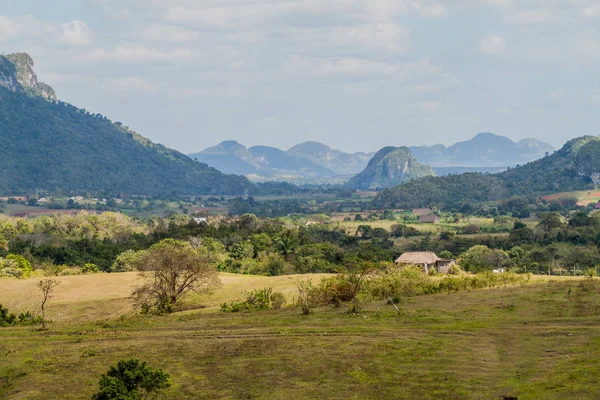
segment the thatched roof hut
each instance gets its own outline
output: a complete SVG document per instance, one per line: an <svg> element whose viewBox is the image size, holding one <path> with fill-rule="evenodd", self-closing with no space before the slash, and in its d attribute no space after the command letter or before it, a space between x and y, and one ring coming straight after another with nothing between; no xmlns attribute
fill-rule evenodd
<svg viewBox="0 0 600 400"><path fill-rule="evenodd" d="M442 260L433 252L405 252L396 260L396 264L413 265L428 265L435 264L436 262Z"/></svg>
<svg viewBox="0 0 600 400"><path fill-rule="evenodd" d="M454 260L444 260L440 258L433 252L408 252L401 255L395 262L398 265L415 265L422 266L423 272L428 273L432 267L439 272L444 273L448 273L449 269L455 262Z"/></svg>

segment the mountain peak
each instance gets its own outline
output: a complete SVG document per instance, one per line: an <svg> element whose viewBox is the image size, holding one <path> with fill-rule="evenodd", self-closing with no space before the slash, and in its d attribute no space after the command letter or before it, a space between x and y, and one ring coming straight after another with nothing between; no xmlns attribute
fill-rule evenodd
<svg viewBox="0 0 600 400"><path fill-rule="evenodd" d="M365 170L351 179L348 183L350 187L363 190L383 189L397 185L403 182L422 177L435 175L431 167L419 163L413 156L408 147L391 147L389 146L379 150L368 164Z"/></svg>
<svg viewBox="0 0 600 400"><path fill-rule="evenodd" d="M28 95L37 96L50 101L57 101L57 97L53 88L43 82L39 82L37 76L34 71L35 64L33 58L26 53L15 53L4 56L0 56L0 85L12 91L25 91Z"/></svg>

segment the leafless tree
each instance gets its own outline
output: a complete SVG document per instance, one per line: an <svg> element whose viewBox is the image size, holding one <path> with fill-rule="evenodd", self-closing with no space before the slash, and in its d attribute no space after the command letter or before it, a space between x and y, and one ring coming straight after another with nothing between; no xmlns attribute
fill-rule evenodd
<svg viewBox="0 0 600 400"><path fill-rule="evenodd" d="M133 293L138 305L148 307L155 307L162 312L171 312L176 303L189 292L199 292L211 290L220 284L217 271L213 265L210 255L204 248L194 248L189 243L170 239L166 239L153 246L145 251L138 252L133 262L146 281L143 285L136 288Z"/></svg>
<svg viewBox="0 0 600 400"><path fill-rule="evenodd" d="M42 323L42 329L46 330L45 317L45 306L48 300L51 299L56 288L60 283L60 282L54 279L45 279L40 281L37 285L42 293L41 313Z"/></svg>

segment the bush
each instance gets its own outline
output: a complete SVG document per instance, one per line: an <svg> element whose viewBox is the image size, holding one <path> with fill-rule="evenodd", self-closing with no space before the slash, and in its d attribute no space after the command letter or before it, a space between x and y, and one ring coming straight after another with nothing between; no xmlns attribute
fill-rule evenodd
<svg viewBox="0 0 600 400"><path fill-rule="evenodd" d="M96 265L94 264L88 263L81 267L81 273L85 274L90 273L94 274L100 272L100 268Z"/></svg>
<svg viewBox="0 0 600 400"><path fill-rule="evenodd" d="M281 308L286 302L285 298L281 292L273 292L273 288L267 287L268 288L259 289L246 293L246 299L242 301L236 301L229 303L223 303L221 306L221 312L235 312L250 311L267 310L272 308L277 309Z"/></svg>
<svg viewBox="0 0 600 400"><path fill-rule="evenodd" d="M32 272L32 267L29 261L20 255L14 254L10 254L4 259L0 259L0 277L12 277L22 279L30 277Z"/></svg>
<svg viewBox="0 0 600 400"><path fill-rule="evenodd" d="M14 325L17 323L17 317L15 314L9 313L9 310L0 304L0 327L5 327L9 326Z"/></svg>
<svg viewBox="0 0 600 400"><path fill-rule="evenodd" d="M149 394L158 393L163 389L170 387L169 375L160 369L154 369L148 366L146 362L141 362L136 359L126 359L118 362L116 366L111 366L106 374L102 375L99 382L100 390L92 396L92 400L137 400L149 398Z"/></svg>

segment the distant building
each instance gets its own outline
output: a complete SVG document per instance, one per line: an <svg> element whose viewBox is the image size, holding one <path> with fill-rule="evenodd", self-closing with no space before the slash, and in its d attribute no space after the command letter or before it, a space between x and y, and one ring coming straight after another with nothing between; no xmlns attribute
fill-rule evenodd
<svg viewBox="0 0 600 400"><path fill-rule="evenodd" d="M412 213L417 216L423 216L428 215L433 213L433 211L431 209L427 208L417 208L412 210Z"/></svg>
<svg viewBox="0 0 600 400"><path fill-rule="evenodd" d="M439 222L439 217L436 215L421 215L420 217L419 215L418 222L421 223L427 223L438 224Z"/></svg>
<svg viewBox="0 0 600 400"><path fill-rule="evenodd" d="M600 210L600 202L598 202L595 206L596 211L597 210Z"/></svg>
<svg viewBox="0 0 600 400"><path fill-rule="evenodd" d="M424 273L428 273L432 268L441 273L448 273L451 266L455 264L455 260L444 260L440 258L433 252L406 252L397 259L395 263L400 266L405 265L416 265L421 266Z"/></svg>
<svg viewBox="0 0 600 400"><path fill-rule="evenodd" d="M194 217L193 219L196 223L201 224L208 224L208 219L204 217Z"/></svg>

